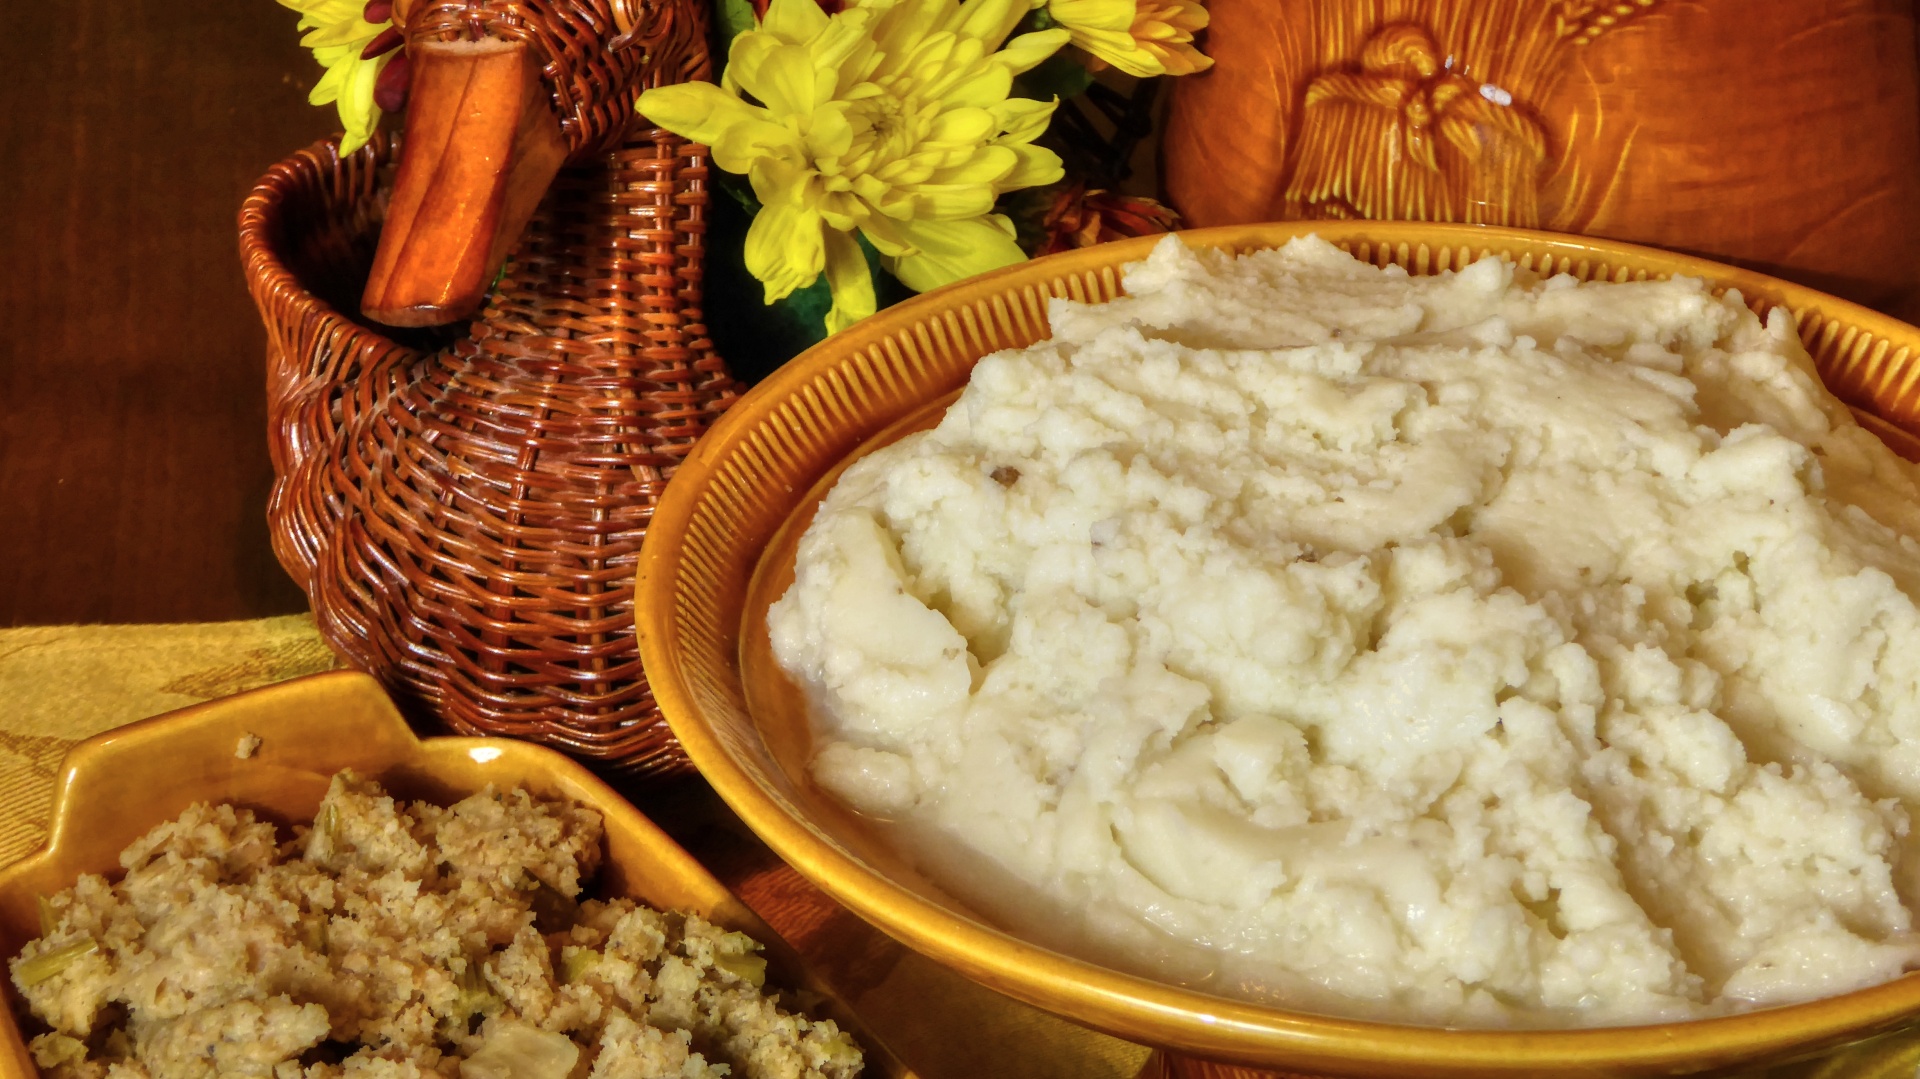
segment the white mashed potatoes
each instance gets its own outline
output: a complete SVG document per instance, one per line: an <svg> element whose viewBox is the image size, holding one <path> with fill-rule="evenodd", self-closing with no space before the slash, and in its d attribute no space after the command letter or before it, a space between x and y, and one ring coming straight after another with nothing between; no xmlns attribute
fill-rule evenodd
<svg viewBox="0 0 1920 1079"><path fill-rule="evenodd" d="M818 780L859 807L892 820L956 891L1020 931L1109 963L1259 999L1391 1019L1485 1025L1613 1024L1700 1016L1848 991L1919 966L1920 855L1908 833L1920 788L1920 515L1914 474L1822 389L1787 317L1758 318L1692 280L1599 285L1531 278L1494 259L1435 278L1375 269L1314 238L1235 260L1166 240L1125 276L1129 296L1101 306L1055 302L1052 341L987 357L940 426L871 455L846 472L800 544L796 583L770 612L775 653L819 704Z"/></svg>

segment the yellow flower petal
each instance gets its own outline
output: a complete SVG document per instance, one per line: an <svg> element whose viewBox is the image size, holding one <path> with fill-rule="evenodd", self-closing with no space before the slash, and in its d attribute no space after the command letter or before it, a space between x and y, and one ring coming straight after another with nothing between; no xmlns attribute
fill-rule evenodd
<svg viewBox="0 0 1920 1079"><path fill-rule="evenodd" d="M744 91L765 104L768 112L776 116L810 114L819 102L815 92L831 90L816 81L816 69L806 45L781 44L776 47L758 50L750 65L737 75L739 85Z"/></svg>
<svg viewBox="0 0 1920 1079"><path fill-rule="evenodd" d="M1047 7L1048 14L1055 22L1077 34L1099 30L1126 33L1133 23L1136 13L1136 0L1049 0Z"/></svg>
<svg viewBox="0 0 1920 1079"><path fill-rule="evenodd" d="M765 205L804 205L806 196L820 178L805 166L803 162L790 157L767 155L753 159L747 173L757 198Z"/></svg>
<svg viewBox="0 0 1920 1079"><path fill-rule="evenodd" d="M771 0L764 20L760 23L758 30L788 43L803 45L827 28L828 17L815 0Z"/></svg>
<svg viewBox="0 0 1920 1079"><path fill-rule="evenodd" d="M764 283L764 302L771 304L812 283L823 269L825 256L821 223L817 214L801 205L764 205L754 218L745 241L744 260L748 271Z"/></svg>
<svg viewBox="0 0 1920 1079"><path fill-rule="evenodd" d="M775 0L761 24L735 38L721 86L697 84L647 91L639 109L660 126L711 146L717 166L747 176L763 206L748 232L747 264L773 302L828 272L837 329L872 309L871 285L854 233L863 233L915 289L1021 259L1006 220L990 212L1001 193L1059 177L1058 156L1029 144L1046 129L1054 103L1009 101L1013 75L1039 63L1070 39L1068 29L1054 29L1005 40L1034 0L858 0L835 15L822 15L811 0Z"/></svg>
<svg viewBox="0 0 1920 1079"><path fill-rule="evenodd" d="M948 103L965 107L986 108L997 102L1005 100L1012 89L1012 70L996 65L977 68L968 78L959 82L943 95Z"/></svg>
<svg viewBox="0 0 1920 1079"><path fill-rule="evenodd" d="M1014 239L1010 224L1000 214L955 221L914 221L900 223L899 232L915 247L915 253L892 260L891 271L905 284L916 291L924 291L968 277L1024 261L1026 256Z"/></svg>
<svg viewBox="0 0 1920 1079"><path fill-rule="evenodd" d="M869 30L872 12L848 10L833 18L828 28L809 44L815 63L838 100L851 100L863 96L873 96L882 92L880 88L867 82L877 61Z"/></svg>
<svg viewBox="0 0 1920 1079"><path fill-rule="evenodd" d="M994 145L985 147L969 156L964 163L956 167L940 170L928 179L927 187L971 186L982 189L990 198L995 195L994 186L1020 163L1017 156L1010 147ZM962 216L986 212L985 208Z"/></svg>
<svg viewBox="0 0 1920 1079"><path fill-rule="evenodd" d="M655 124L669 128L691 140L712 145L731 127L772 122L766 111L753 106L707 82L689 82L647 89L640 96L636 103L636 110Z"/></svg>
<svg viewBox="0 0 1920 1079"><path fill-rule="evenodd" d="M800 153L797 137L784 126L773 121L767 111L748 104L710 83L692 82L649 89L640 96L635 108L650 121L694 141L708 144L713 151L716 164L730 172L745 172L753 158L772 153Z"/></svg>
<svg viewBox="0 0 1920 1079"><path fill-rule="evenodd" d="M390 52L373 59L363 59L360 54L390 23L368 23L364 18L364 4L345 0L280 0L283 6L302 14L296 28L302 30L301 44L312 51L315 59L326 70L308 95L309 102L316 105L334 103L344 130L339 152L349 154L367 142L383 114L373 101L373 88L380 70L397 54Z"/></svg>
<svg viewBox="0 0 1920 1079"><path fill-rule="evenodd" d="M301 42L302 46L312 50L328 47L352 47L356 53L383 30L387 24L373 24L365 22L356 15L350 22L338 24L326 24L317 26L302 37Z"/></svg>
<svg viewBox="0 0 1920 1079"><path fill-rule="evenodd" d="M1194 35L1208 24L1208 13L1198 0L1087 0L1048 0L1048 14L1071 34L1074 44L1125 72L1138 77L1192 73L1211 66L1212 61L1191 45Z"/></svg>
<svg viewBox="0 0 1920 1079"><path fill-rule="evenodd" d="M317 106L334 102L338 99L341 87L348 74L348 68L344 65L329 67L310 92L308 99L309 104Z"/></svg>
<svg viewBox="0 0 1920 1079"><path fill-rule="evenodd" d="M897 223L885 217L872 216L860 225L860 232L884 258L895 258L913 253L914 249L901 232Z"/></svg>
<svg viewBox="0 0 1920 1079"><path fill-rule="evenodd" d="M993 60L1012 74L1018 74L1031 69L1048 58L1071 39L1071 33L1062 27L1020 35L1009 42L1002 51L994 55Z"/></svg>
<svg viewBox="0 0 1920 1079"><path fill-rule="evenodd" d="M1133 31L1143 50L1155 54L1166 73L1176 75L1189 74L1212 67L1213 61L1191 44L1194 36L1209 24L1209 14L1198 0L1141 0Z"/></svg>
<svg viewBox="0 0 1920 1079"><path fill-rule="evenodd" d="M740 74L756 70L765 56L786 43L777 37L757 32L743 32L735 37L729 47L727 61L723 71L720 86L730 94L740 94L741 88L737 80Z"/></svg>
<svg viewBox="0 0 1920 1079"><path fill-rule="evenodd" d="M850 206L844 196L823 200L819 207L820 215L829 235L834 232L851 233L873 216L864 205ZM858 204L858 199L851 201Z"/></svg>
<svg viewBox="0 0 1920 1079"><path fill-rule="evenodd" d="M960 7L961 23L956 29L961 35L985 42L1001 43L1031 8L1030 0L970 0Z"/></svg>
<svg viewBox="0 0 1920 1079"><path fill-rule="evenodd" d="M978 144L994 135L1000 128L995 115L989 107L964 107L947 109L934 118L924 137L927 142L949 144Z"/></svg>
<svg viewBox="0 0 1920 1079"><path fill-rule="evenodd" d="M723 131L712 147L715 162L729 171L751 172L754 165L763 160L774 159L795 164L804 159L804 152L791 132L772 124L739 125Z"/></svg>
<svg viewBox="0 0 1920 1079"><path fill-rule="evenodd" d="M998 182L1002 190L1015 190L1026 187L1041 186L1058 182L1064 177L1063 161L1055 152L1046 148L1027 145L1016 145L1008 147L1016 154L1018 161L1014 169Z"/></svg>
<svg viewBox="0 0 1920 1079"><path fill-rule="evenodd" d="M1002 141L1029 142L1044 132L1058 104L1058 99L1043 101L1020 98L1012 98L992 106L992 113L1003 132Z"/></svg>
<svg viewBox="0 0 1920 1079"><path fill-rule="evenodd" d="M974 184L940 185L924 184L917 188L913 211L916 218L922 220L951 220L976 217L991 211L996 199L991 187Z"/></svg>
<svg viewBox="0 0 1920 1079"><path fill-rule="evenodd" d="M364 4L356 3L351 0L278 0L281 5L302 14L306 18L324 22L337 22L360 16L364 9Z"/></svg>
<svg viewBox="0 0 1920 1079"><path fill-rule="evenodd" d="M943 20L943 0L900 0L890 5L875 5L878 15L872 30L872 35L878 49L890 60L894 61L910 53L915 45L929 35L938 31Z"/></svg>
<svg viewBox="0 0 1920 1079"><path fill-rule="evenodd" d="M389 53L373 60L356 60L355 66L344 82L336 104L336 109L344 127L344 133L339 151L342 156L356 151L369 140L382 114L373 101L374 87L379 71L393 54Z"/></svg>
<svg viewBox="0 0 1920 1079"><path fill-rule="evenodd" d="M818 159L843 157L850 151L854 137L854 129L847 116L845 106L835 103L815 112L805 138L805 145L809 154Z"/></svg>
<svg viewBox="0 0 1920 1079"><path fill-rule="evenodd" d="M829 231L824 234L825 264L832 304L825 320L827 333L836 333L876 311L876 298L870 269L856 239L848 233Z"/></svg>

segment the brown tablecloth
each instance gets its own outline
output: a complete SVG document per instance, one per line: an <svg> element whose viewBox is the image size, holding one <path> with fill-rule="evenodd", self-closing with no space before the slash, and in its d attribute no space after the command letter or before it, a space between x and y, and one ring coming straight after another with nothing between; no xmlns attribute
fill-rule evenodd
<svg viewBox="0 0 1920 1079"><path fill-rule="evenodd" d="M986 990L899 946L827 899L758 843L700 782L689 780L631 791L627 794L775 928L860 1010L862 1019L923 1079L1131 1079L1147 1058L1145 1047L1099 1035ZM68 748L88 736L151 715L336 666L308 615L250 621L183 625L79 626L0 629L0 866L30 853L42 844L58 764ZM1750 1079L1914 1079L1920 1066L1920 1034L1909 1034L1815 1061L1755 1073Z"/></svg>

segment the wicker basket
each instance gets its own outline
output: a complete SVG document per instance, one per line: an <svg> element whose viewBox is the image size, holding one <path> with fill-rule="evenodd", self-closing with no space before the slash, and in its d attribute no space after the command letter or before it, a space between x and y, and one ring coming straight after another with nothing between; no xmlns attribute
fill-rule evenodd
<svg viewBox="0 0 1920 1079"><path fill-rule="evenodd" d="M643 676L633 631L633 573L640 545L661 489L679 461L733 396L733 383L707 337L701 307L703 237L708 199L706 150L664 131L641 129L590 166L564 169L519 244L483 315L448 348L353 320L378 236L395 141L381 138L343 161L326 141L279 163L254 189L241 214L242 250L250 287L268 329L270 428L277 479L268 510L279 561L310 596L322 633L337 652L455 732L517 736L543 742L608 769L656 775L689 767L660 717Z"/></svg>

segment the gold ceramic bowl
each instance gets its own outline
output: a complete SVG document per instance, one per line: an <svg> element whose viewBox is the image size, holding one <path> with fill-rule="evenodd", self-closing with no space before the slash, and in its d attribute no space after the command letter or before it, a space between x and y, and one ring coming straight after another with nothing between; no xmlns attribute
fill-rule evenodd
<svg viewBox="0 0 1920 1079"><path fill-rule="evenodd" d="M114 873L119 853L129 842L198 801L233 802L283 824L311 821L333 773L346 766L378 781L397 797L449 804L488 785L521 786L540 797L570 799L604 815L606 854L592 893L630 897L658 908L696 911L716 924L747 933L767 946L770 984L821 993L829 1002L818 1011L837 1019L868 1051L869 1075L911 1079L808 974L768 927L670 838L586 768L554 751L517 740L473 738L416 738L377 683L366 675L345 671L310 676L142 721L89 739L71 750L60 769L48 848L0 872L0 955L11 957L40 932L37 898L71 886L81 873ZM0 1075L35 1076L17 1023L10 979L5 979L10 1007L0 1022ZM253 758L237 759L236 744L248 732L263 738Z"/></svg>
<svg viewBox="0 0 1920 1079"><path fill-rule="evenodd" d="M1049 296L1101 301L1117 293L1122 264L1142 258L1157 239L1144 237L1037 260L915 298L837 335L781 369L736 404L687 459L657 509L641 559L637 616L644 664L659 704L692 759L725 800L770 846L829 894L906 944L1000 991L1122 1037L1227 1061L1356 1076L1429 1077L1671 1075L1802 1055L1904 1024L1920 1013L1920 975L1827 1000L1743 1015L1652 1027L1537 1032L1453 1031L1330 1018L1238 1002L1121 973L1051 952L1004 933L948 896L890 851L859 818L809 779L810 737L798 693L769 660L764 611L791 581L794 542L833 477L852 457L933 420L981 356L1044 337ZM1272 246L1313 231L1367 260L1425 273L1461 266L1489 251L1539 269L1620 281L1685 273L1738 289L1755 307L1789 306L1825 378L1843 397L1899 422L1920 418L1920 330L1868 310L1764 275L1632 245L1507 229L1408 223L1314 222L1197 230L1183 235L1190 245L1238 250ZM1911 458L1920 447L1915 438L1870 417L1872 425Z"/></svg>

